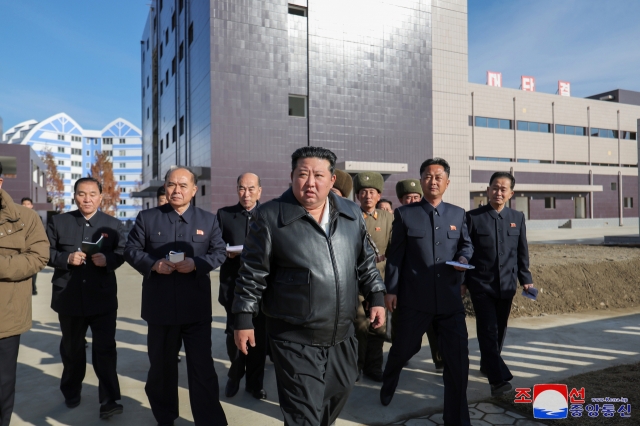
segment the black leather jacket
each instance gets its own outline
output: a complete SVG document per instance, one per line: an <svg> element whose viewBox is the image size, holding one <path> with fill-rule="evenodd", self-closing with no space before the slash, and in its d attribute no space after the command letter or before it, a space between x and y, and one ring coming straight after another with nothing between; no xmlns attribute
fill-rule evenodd
<svg viewBox="0 0 640 426"><path fill-rule="evenodd" d="M250 317L257 315L261 303L267 319L267 329L271 338L316 346L332 346L353 335L353 322L357 312L359 290L375 306L383 306L384 285L375 264L375 254L366 240L366 228L360 210L355 203L330 193L330 237L298 202L289 188L282 196L259 207L246 238L242 255L242 264L236 284L233 306L236 330L253 328Z"/></svg>

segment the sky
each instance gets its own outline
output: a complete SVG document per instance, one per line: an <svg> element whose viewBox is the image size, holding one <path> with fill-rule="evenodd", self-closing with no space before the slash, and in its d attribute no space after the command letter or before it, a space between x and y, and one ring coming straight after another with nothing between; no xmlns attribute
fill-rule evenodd
<svg viewBox="0 0 640 426"><path fill-rule="evenodd" d="M140 43L151 0L118 0L98 1L76 0L0 0L0 115L3 119L5 130L18 123L30 119L41 120L60 112L67 113L86 129L101 129L115 118L122 117L139 126L141 122ZM487 70L502 72L504 87L519 88L521 75L535 76L538 92L556 93L558 79L572 83L572 97L583 97L618 88L640 91L640 27L636 24L640 13L640 0L468 0L469 40L469 82L485 84Z"/></svg>

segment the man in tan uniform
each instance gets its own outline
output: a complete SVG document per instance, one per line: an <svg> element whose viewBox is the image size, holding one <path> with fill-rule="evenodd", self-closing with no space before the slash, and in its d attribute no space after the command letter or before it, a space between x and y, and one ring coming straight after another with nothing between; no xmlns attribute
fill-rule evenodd
<svg viewBox="0 0 640 426"><path fill-rule="evenodd" d="M384 180L381 174L374 172L363 172L356 175L354 179L354 189L361 207L366 226L376 253L376 266L383 280L386 263L385 252L390 241L393 218L392 214L386 211L374 208L380 199L384 184ZM360 294L360 302L355 323L358 342L358 366L360 371L373 380L378 382L382 381L383 346L386 334L386 325L375 329L371 328L368 318L367 305L363 305L364 299Z"/></svg>

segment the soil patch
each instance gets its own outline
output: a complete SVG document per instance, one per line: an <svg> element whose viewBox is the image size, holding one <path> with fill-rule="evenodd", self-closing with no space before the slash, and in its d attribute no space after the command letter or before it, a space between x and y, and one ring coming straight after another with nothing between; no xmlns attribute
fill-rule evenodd
<svg viewBox="0 0 640 426"><path fill-rule="evenodd" d="M530 252L530 266L535 286L539 289L538 300L533 301L520 295L521 287L513 301L511 318L571 313L582 311L632 307L640 304L640 295L638 291L638 277L640 269L640 248L581 245L541 245L533 244L529 246ZM467 315L473 317L474 313L470 298L466 296L464 300Z"/></svg>
<svg viewBox="0 0 640 426"><path fill-rule="evenodd" d="M601 412L598 417L588 417L586 410L581 417L571 417L570 413L567 419L559 420L544 420L544 424L557 425L563 425L569 423L577 425L616 425L620 424L631 425L640 425L640 404L640 363L624 365L610 367L605 369L572 376L564 380L559 380L558 383L567 384L569 391L574 388L578 389L585 388L585 401L583 407L589 404L599 404L602 408L603 402L591 402L591 398L627 398L631 408L631 418L621 418L618 413L613 417L604 417ZM533 413L532 404L514 404L514 391L510 393L490 400L504 407L508 407L517 412L525 413L532 419ZM616 402L613 404L617 410L624 403Z"/></svg>

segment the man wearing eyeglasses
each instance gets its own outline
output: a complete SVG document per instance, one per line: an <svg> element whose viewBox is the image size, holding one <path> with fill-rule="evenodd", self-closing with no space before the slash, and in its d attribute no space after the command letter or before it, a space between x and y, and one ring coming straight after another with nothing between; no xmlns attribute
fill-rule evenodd
<svg viewBox="0 0 640 426"><path fill-rule="evenodd" d="M239 252L228 252L226 260L220 270L220 284L218 301L225 309L227 313L226 337L226 347L231 364L228 374L228 379L225 389L225 397L234 397L239 390L241 378L247 375L245 388L255 399L267 399L267 394L263 387L264 372L266 357L266 334L264 313L260 312L252 321L255 328L256 346L249 348L248 355L244 355L236 346L234 339L234 317L232 312L235 284L241 264ZM259 204L262 189L260 178L254 173L244 173L237 178L237 185L238 203L218 210L217 215L224 242L231 246L243 245L254 213Z"/></svg>

